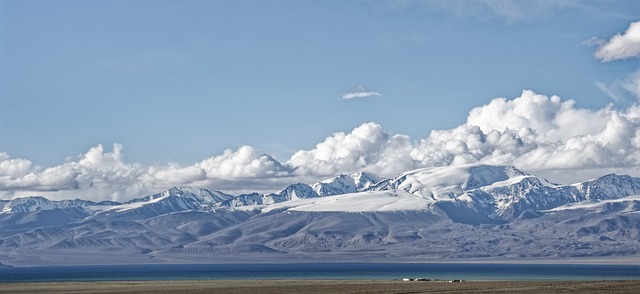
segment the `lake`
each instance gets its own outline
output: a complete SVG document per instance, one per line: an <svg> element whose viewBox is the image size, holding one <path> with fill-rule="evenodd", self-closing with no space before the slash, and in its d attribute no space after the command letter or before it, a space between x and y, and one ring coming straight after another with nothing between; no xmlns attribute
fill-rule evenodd
<svg viewBox="0 0 640 294"><path fill-rule="evenodd" d="M163 264L129 265L75 266L17 267L0 267L0 282L88 281L103 281L126 280L130 281L147 280L196 280L271 279L310 279L329 280L333 279L346 280L356 279L389 280L407 278L419 278L447 280L452 279L475 280L640 280L640 265L596 265L574 264L480 264L458 263L399 264L393 263L302 263L300 264L185 264L169 265Z"/></svg>

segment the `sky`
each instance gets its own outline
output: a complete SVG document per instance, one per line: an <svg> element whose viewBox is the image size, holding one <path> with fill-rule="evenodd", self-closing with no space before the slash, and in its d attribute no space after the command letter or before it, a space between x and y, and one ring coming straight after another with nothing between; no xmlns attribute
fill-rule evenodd
<svg viewBox="0 0 640 294"><path fill-rule="evenodd" d="M55 199L125 200L184 185L234 192L275 191L293 182L311 183L337 174L370 171L388 178L415 168L473 163L509 165L564 183L574 183L613 172L640 176L640 4L636 1L449 0L311 1L163 1L68 1L0 0L0 199L39 194Z"/></svg>

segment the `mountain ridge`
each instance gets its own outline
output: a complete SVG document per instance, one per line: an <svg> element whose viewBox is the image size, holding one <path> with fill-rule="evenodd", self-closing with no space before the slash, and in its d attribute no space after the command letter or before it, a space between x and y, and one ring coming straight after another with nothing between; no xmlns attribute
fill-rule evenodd
<svg viewBox="0 0 640 294"><path fill-rule="evenodd" d="M104 201L100 202L78 199L53 201L41 196L32 196L3 200L2 213L19 212L29 212L71 207L78 207L90 212L108 210L123 211L155 206L158 214L187 210L211 211L217 208L237 208L253 206L260 209L270 205L297 200L354 194L365 192L404 191L415 196L435 202L444 201L452 201L459 202L474 210L488 213L488 217L511 220L527 209L546 210L562 205L587 200L591 201L613 199L635 195L640 195L640 178L623 175L610 174L580 183L565 185L554 184L544 179L521 171L511 166L476 165L446 166L448 167L423 168L403 173L392 179L384 179L370 173L343 174L310 185L303 183L294 183L277 192L263 194L257 193L242 194L236 196L216 190L190 187L174 187L156 194L132 199L125 202Z"/></svg>
<svg viewBox="0 0 640 294"><path fill-rule="evenodd" d="M609 256L636 256L640 251L640 178L612 174L573 185L559 185L509 166L462 165L419 169L403 173L392 179L383 179L368 173L341 175L312 184L294 183L275 193L231 195L215 190L186 187L175 187L162 192L124 202L95 202L77 199L53 201L37 196L21 198L0 202L0 257L5 256L4 264L21 265L58 264L65 261L77 264L127 262L139 263L188 261L231 262L246 260L287 260L292 261L360 259L381 261L486 258L601 258ZM111 258L96 262L96 254L105 254Z"/></svg>

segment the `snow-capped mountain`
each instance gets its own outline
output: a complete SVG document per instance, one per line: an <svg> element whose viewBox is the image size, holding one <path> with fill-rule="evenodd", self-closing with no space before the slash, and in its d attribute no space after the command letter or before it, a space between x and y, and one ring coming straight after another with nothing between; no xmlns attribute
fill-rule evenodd
<svg viewBox="0 0 640 294"><path fill-rule="evenodd" d="M464 165L421 169L406 172L392 179L383 179L368 173L341 175L309 185L302 183L292 184L277 192L265 194L253 193L234 196L219 191L186 187L176 187L163 192L122 203L106 201L98 203L84 200L53 201L37 196L0 201L0 263L20 265L84 263L196 262L282 261L339 260L409 261L448 258L579 258L637 257L640 250L640 178L612 174L574 185L559 185L509 166Z"/></svg>
<svg viewBox="0 0 640 294"><path fill-rule="evenodd" d="M231 208L235 207L256 206L264 204L264 194L255 193L242 194L231 199L221 202L221 206L231 207Z"/></svg>
<svg viewBox="0 0 640 294"><path fill-rule="evenodd" d="M578 200L598 200L615 199L627 196L640 195L640 184L636 178L624 175L609 174L593 180L578 184L573 185L583 197Z"/></svg>
<svg viewBox="0 0 640 294"><path fill-rule="evenodd" d="M263 204L272 204L292 200L308 198L318 197L318 195L309 185L302 183L297 183L290 185L278 192L269 194L263 196Z"/></svg>
<svg viewBox="0 0 640 294"><path fill-rule="evenodd" d="M342 175L313 184L312 188L318 196L329 196L336 195L359 192L367 190L382 180L383 179L374 174L365 172L359 172L359 173L348 175Z"/></svg>
<svg viewBox="0 0 640 294"><path fill-rule="evenodd" d="M288 186L279 192L266 194L253 193L247 194L243 194L221 202L218 206L233 207L253 206L262 205L266 205L278 203L291 200L319 197L319 196L309 185L302 183L297 183Z"/></svg>
<svg viewBox="0 0 640 294"><path fill-rule="evenodd" d="M31 212L39 210L46 210L56 208L58 207L57 202L53 202L43 197L39 196L31 196L33 197L18 198L12 200L5 205L2 212L4 213L7 212L17 213L24 212Z"/></svg>
<svg viewBox="0 0 640 294"><path fill-rule="evenodd" d="M426 168L411 171L404 173L393 179L379 183L372 189L377 190L403 190L424 198L436 200L452 200L468 191L511 179L526 176L522 172L512 167L476 165L462 165L464 166L448 167Z"/></svg>
<svg viewBox="0 0 640 294"><path fill-rule="evenodd" d="M208 204L212 204L217 203L233 198L234 196L218 191L214 190L201 189L197 188L189 187L174 187L164 192L141 198L137 198L125 203L127 204L143 202L148 202L155 199L164 198L172 196L177 196L183 198L190 198L196 200L201 203Z"/></svg>
<svg viewBox="0 0 640 294"><path fill-rule="evenodd" d="M85 208L94 206L107 205L111 203L107 202L102 202L98 203L80 199L56 201L52 201L40 196L30 196L32 197L17 198L10 201L6 201L2 208L2 213L19 213L32 212L42 210L62 209L75 207L78 208Z"/></svg>

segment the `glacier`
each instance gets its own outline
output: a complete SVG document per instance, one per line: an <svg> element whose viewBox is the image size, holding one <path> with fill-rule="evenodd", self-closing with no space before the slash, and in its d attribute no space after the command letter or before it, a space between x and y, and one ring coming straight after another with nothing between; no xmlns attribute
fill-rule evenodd
<svg viewBox="0 0 640 294"><path fill-rule="evenodd" d="M232 195L220 191L190 187L176 187L160 193L124 202L75 200L54 201L38 196L0 200L0 265L17 266L89 264L277 262L442 262L459 261L502 262L507 261L638 262L640 250L640 178L612 174L573 185L560 185L512 167L474 164L411 170L388 180L366 172L338 176L312 184L294 183L277 192L265 194L255 193Z"/></svg>

